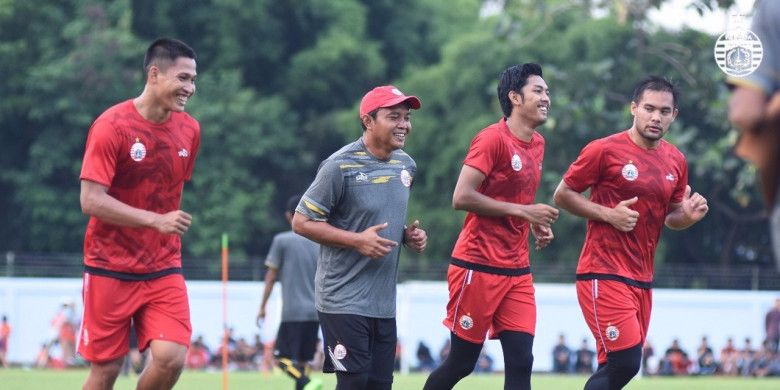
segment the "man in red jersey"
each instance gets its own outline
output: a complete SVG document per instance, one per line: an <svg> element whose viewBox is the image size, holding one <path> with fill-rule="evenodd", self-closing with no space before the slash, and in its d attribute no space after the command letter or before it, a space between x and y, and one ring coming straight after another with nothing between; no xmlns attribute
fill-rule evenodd
<svg viewBox="0 0 780 390"><path fill-rule="evenodd" d="M452 254L448 275L450 297L444 324L451 332L451 350L446 360L429 377L423 389L451 389L458 381L473 371L486 336L501 340L505 364L505 389L530 389L530 378L533 359L532 348L536 322L535 300L529 261L528 234L530 230L536 238L536 249L544 248L554 237L550 225L557 219L558 210L546 204L532 204L541 178L545 139L535 130L547 120L550 103L549 90L542 76L542 69L538 64L527 63L510 67L502 72L497 90L504 117L498 122L480 131L472 141L453 194L453 208L468 212L461 232Z"/></svg>
<svg viewBox="0 0 780 390"><path fill-rule="evenodd" d="M184 112L185 105L195 91L196 66L194 50L181 41L164 38L151 43L144 60L146 83L142 95L111 107L96 119L89 131L81 174L80 207L90 218L86 231L84 250L85 273L83 285L84 313L78 341L78 352L92 364L83 389L111 389L120 371L123 357L127 354L131 319L135 325L140 351L151 348L151 361L139 377L137 389L171 389L180 375L191 336L190 318L187 293L181 269L181 237L191 224L191 216L179 209L184 181L190 180L200 140L199 123Z"/></svg>
<svg viewBox="0 0 780 390"><path fill-rule="evenodd" d="M662 139L677 114L678 93L672 83L662 77L650 76L639 83L632 96L631 109L634 120L630 129L589 143L565 174L554 195L556 204L574 214L588 219L587 232L577 269L577 295L584 317L597 342L599 368L586 383L585 390L620 389L640 370L641 349L647 333L652 303L653 258L663 225L675 230L685 229L703 218L708 211L707 200L698 193L691 194L685 157L677 148ZM580 194L590 188L590 200Z"/></svg>

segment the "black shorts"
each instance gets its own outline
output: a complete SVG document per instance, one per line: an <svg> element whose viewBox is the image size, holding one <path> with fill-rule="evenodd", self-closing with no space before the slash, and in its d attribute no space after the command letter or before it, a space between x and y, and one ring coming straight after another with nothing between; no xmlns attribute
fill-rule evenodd
<svg viewBox="0 0 780 390"><path fill-rule="evenodd" d="M307 362L313 359L315 354L318 339L319 325L318 321L304 321L300 322L281 322L275 343L274 357L279 358L287 358L294 361L303 362Z"/></svg>
<svg viewBox="0 0 780 390"><path fill-rule="evenodd" d="M319 316L323 331L325 359L322 372L330 373L338 371L353 373L369 373L369 380L382 383L392 383L397 337L396 318L376 318L346 314L331 314L319 312Z"/></svg>

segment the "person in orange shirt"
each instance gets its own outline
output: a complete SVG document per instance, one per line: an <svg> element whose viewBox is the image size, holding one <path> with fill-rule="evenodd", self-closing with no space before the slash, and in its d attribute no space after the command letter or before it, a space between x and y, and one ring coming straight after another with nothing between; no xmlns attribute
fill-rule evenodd
<svg viewBox="0 0 780 390"><path fill-rule="evenodd" d="M0 322L0 365L7 368L8 366L8 362L6 357L8 348L8 342L10 335L11 329L6 315L2 315L2 322Z"/></svg>

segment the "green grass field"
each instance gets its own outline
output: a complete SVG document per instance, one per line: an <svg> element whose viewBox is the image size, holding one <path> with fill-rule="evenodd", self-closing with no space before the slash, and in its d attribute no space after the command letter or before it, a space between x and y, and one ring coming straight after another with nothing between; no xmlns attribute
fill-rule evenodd
<svg viewBox="0 0 780 390"><path fill-rule="evenodd" d="M630 390L745 390L780 389L780 378L765 379L708 377L664 378L650 377L652 378L635 378L625 389ZM68 370L64 371L11 369L7 370L0 369L0 390L26 390L79 389L87 374L87 370ZM280 390L293 389L292 380L280 374L264 374L248 372L232 372L229 376L229 390L254 390L259 389ZM222 374L218 372L201 372L185 371L174 389L183 390L222 389ZM535 374L532 380L534 389L549 390L564 390L581 389L587 378L583 376L561 376L541 374ZM460 382L456 389L465 390L475 389L484 390L503 390L503 376L499 374L493 375L472 375ZM423 373L422 374L396 375L393 388L399 390L421 390L426 377ZM115 390L131 390L135 388L136 377L119 377ZM320 375L325 385L323 390L331 390L335 388L335 375Z"/></svg>

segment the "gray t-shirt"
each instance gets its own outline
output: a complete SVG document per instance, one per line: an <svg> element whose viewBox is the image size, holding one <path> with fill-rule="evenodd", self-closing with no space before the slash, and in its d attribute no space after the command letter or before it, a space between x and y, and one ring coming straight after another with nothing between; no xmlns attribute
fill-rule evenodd
<svg viewBox="0 0 780 390"><path fill-rule="evenodd" d="M369 227L387 222L388 226L377 234L400 244L387 255L380 259L371 259L350 248L341 248L321 245L319 262L315 282L316 309L324 313L359 315L378 318L394 318L396 311L396 286L398 263L412 180L416 172L416 165L413 159L401 150L395 150L387 161L378 160L368 152L361 138L345 146L321 163L315 179L304 195L296 210L315 221L324 221L338 228L358 233Z"/></svg>
<svg viewBox="0 0 780 390"><path fill-rule="evenodd" d="M267 266L278 270L277 278L282 284L282 311L281 322L317 321L318 317L314 303L314 281L317 265L319 245L291 231L288 231L275 235L265 262Z"/></svg>

